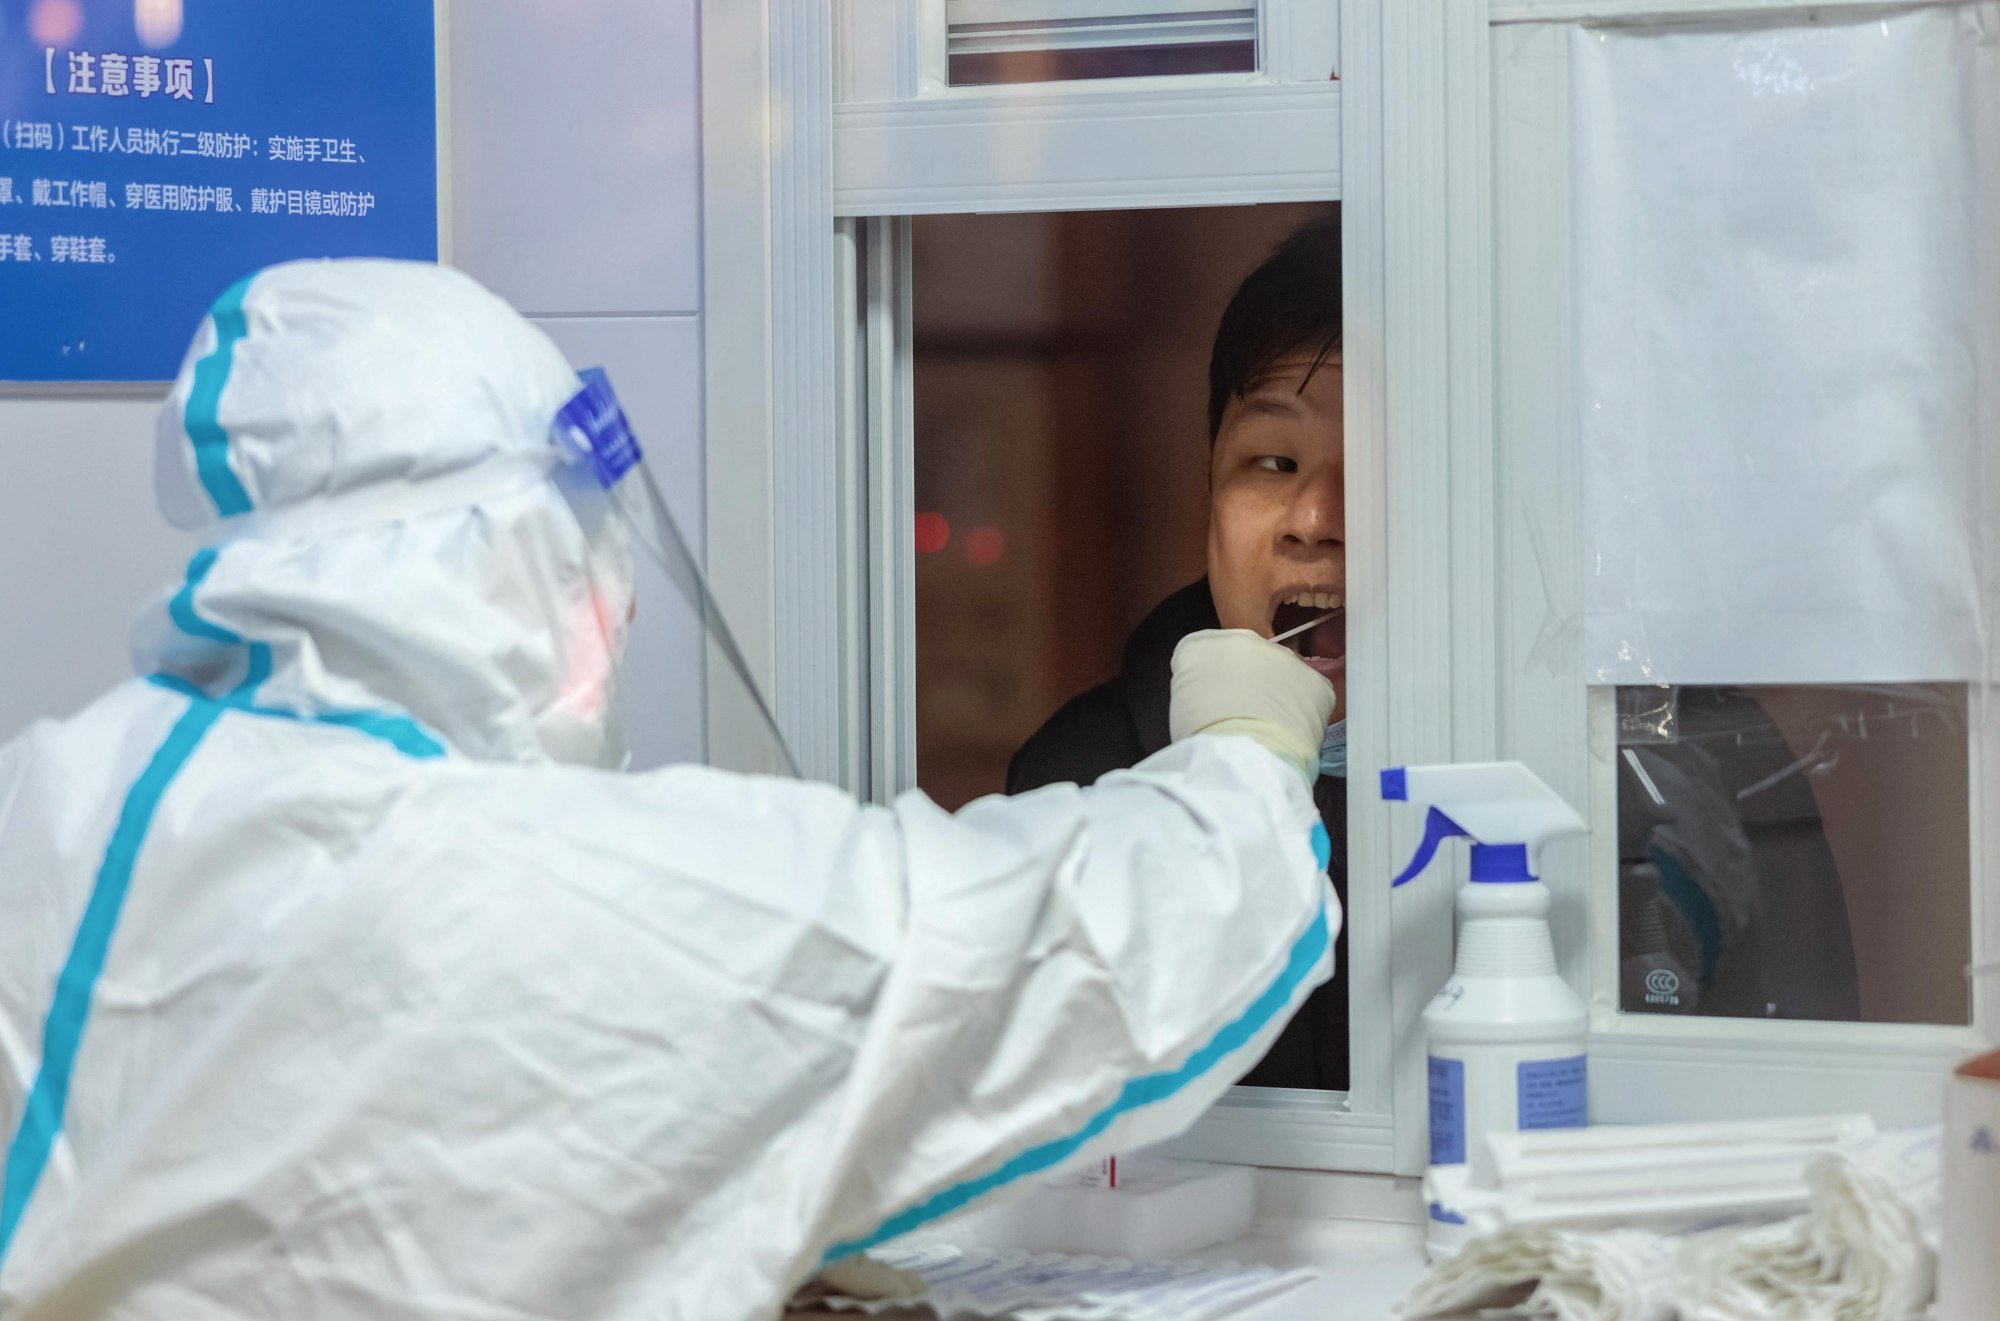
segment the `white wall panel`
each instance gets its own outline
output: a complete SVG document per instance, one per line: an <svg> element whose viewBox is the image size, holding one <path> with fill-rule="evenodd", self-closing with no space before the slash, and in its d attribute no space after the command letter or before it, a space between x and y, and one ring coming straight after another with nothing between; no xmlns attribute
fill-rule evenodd
<svg viewBox="0 0 2000 1321"><path fill-rule="evenodd" d="M695 0L463 0L453 6L448 34L452 260L532 315L686 313L700 310L700 137Z"/></svg>
<svg viewBox="0 0 2000 1321"><path fill-rule="evenodd" d="M153 428L159 402L148 399L14 399L0 399L0 604L0 742L11 738L36 717L68 715L132 672L129 647L130 626L154 593L178 582L195 547L189 538L171 529L155 510L152 482Z"/></svg>
<svg viewBox="0 0 2000 1321"><path fill-rule="evenodd" d="M576 365L608 369L673 512L698 552L705 543L705 478L702 447L700 64L695 0L453 0L448 35L452 260L539 321ZM642 563L639 608L621 677L620 703L635 768L704 755L703 654L694 616L656 565Z"/></svg>

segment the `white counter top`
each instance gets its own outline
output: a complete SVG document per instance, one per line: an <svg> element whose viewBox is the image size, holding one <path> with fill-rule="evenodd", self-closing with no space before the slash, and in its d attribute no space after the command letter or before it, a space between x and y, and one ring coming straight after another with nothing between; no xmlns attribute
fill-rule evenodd
<svg viewBox="0 0 2000 1321"><path fill-rule="evenodd" d="M1261 1169L1256 1172L1256 1217L1251 1233L1178 1258L1292 1269L1306 1267L1317 1273L1310 1282L1235 1314L1242 1321L1395 1321L1395 1306L1408 1295L1424 1271L1424 1224L1416 1218L1422 1206L1416 1180L1307 1171ZM1018 1251L1020 1240L1001 1237L995 1224L988 1223L986 1239L972 1238L975 1249ZM903 1308L873 1312L867 1321L913 1321L936 1315L927 1309ZM786 1321L854 1321L862 1313L791 1313ZM941 1230L919 1232L947 1248L970 1244ZM1099 1247L1091 1250L1117 1256L1115 1249ZM955 1222L962 1234L971 1221ZM1063 1210L1043 1205L1048 1216Z"/></svg>
<svg viewBox="0 0 2000 1321"><path fill-rule="evenodd" d="M1320 1273L1311 1283L1242 1313L1242 1321L1393 1321L1395 1304L1405 1298L1423 1272L1423 1229L1420 1225L1357 1221L1263 1221L1251 1235L1193 1255L1206 1260L1228 1260L1288 1267L1310 1266Z"/></svg>
<svg viewBox="0 0 2000 1321"><path fill-rule="evenodd" d="M1262 1221L1251 1235L1191 1255L1204 1260L1262 1264L1288 1268L1308 1265L1319 1273L1310 1283L1237 1314L1241 1321L1395 1321L1394 1307L1410 1290L1424 1270L1421 1225L1360 1221L1273 1221ZM936 1321L930 1310L897 1308L870 1314L848 1311L788 1312L787 1321Z"/></svg>

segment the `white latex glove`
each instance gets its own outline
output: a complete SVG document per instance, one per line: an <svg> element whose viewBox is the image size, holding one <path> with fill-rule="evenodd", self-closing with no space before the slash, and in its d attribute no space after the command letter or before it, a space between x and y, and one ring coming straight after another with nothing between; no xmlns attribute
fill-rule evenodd
<svg viewBox="0 0 2000 1321"><path fill-rule="evenodd" d="M1289 650L1247 629L1197 631L1181 639L1172 658L1170 733L1176 742L1196 734L1237 734L1253 738L1295 767L1309 787L1317 777L1321 743L1337 703L1333 684Z"/></svg>

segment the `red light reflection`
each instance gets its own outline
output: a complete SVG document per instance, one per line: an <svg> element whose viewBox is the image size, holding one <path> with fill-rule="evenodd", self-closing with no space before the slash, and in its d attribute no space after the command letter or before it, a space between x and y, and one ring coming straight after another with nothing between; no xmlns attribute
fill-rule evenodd
<svg viewBox="0 0 2000 1321"><path fill-rule="evenodd" d="M83 24L83 10L77 0L36 0L29 12L27 25L30 38L35 44L45 46L60 46L72 41L81 31Z"/></svg>
<svg viewBox="0 0 2000 1321"><path fill-rule="evenodd" d="M915 538L917 551L921 554L929 554L941 551L947 547L951 538L951 527L945 516L939 513L919 513L915 520Z"/></svg>
<svg viewBox="0 0 2000 1321"><path fill-rule="evenodd" d="M992 526L982 526L970 530L965 539L965 550L968 561L977 566L987 566L998 562L1005 554L1005 538L1002 529Z"/></svg>

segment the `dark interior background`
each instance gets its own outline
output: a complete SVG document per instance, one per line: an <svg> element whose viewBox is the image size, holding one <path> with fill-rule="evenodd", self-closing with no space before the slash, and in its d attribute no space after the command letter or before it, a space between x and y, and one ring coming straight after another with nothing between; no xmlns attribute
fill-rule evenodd
<svg viewBox="0 0 2000 1321"><path fill-rule="evenodd" d="M919 551L916 586L919 786L948 809L1001 788L1011 753L1065 700L1116 673L1127 632L1165 595L1204 572L1206 523L1206 370L1216 324L1240 280L1292 229L1331 204L917 218L913 223L915 435Z"/></svg>

